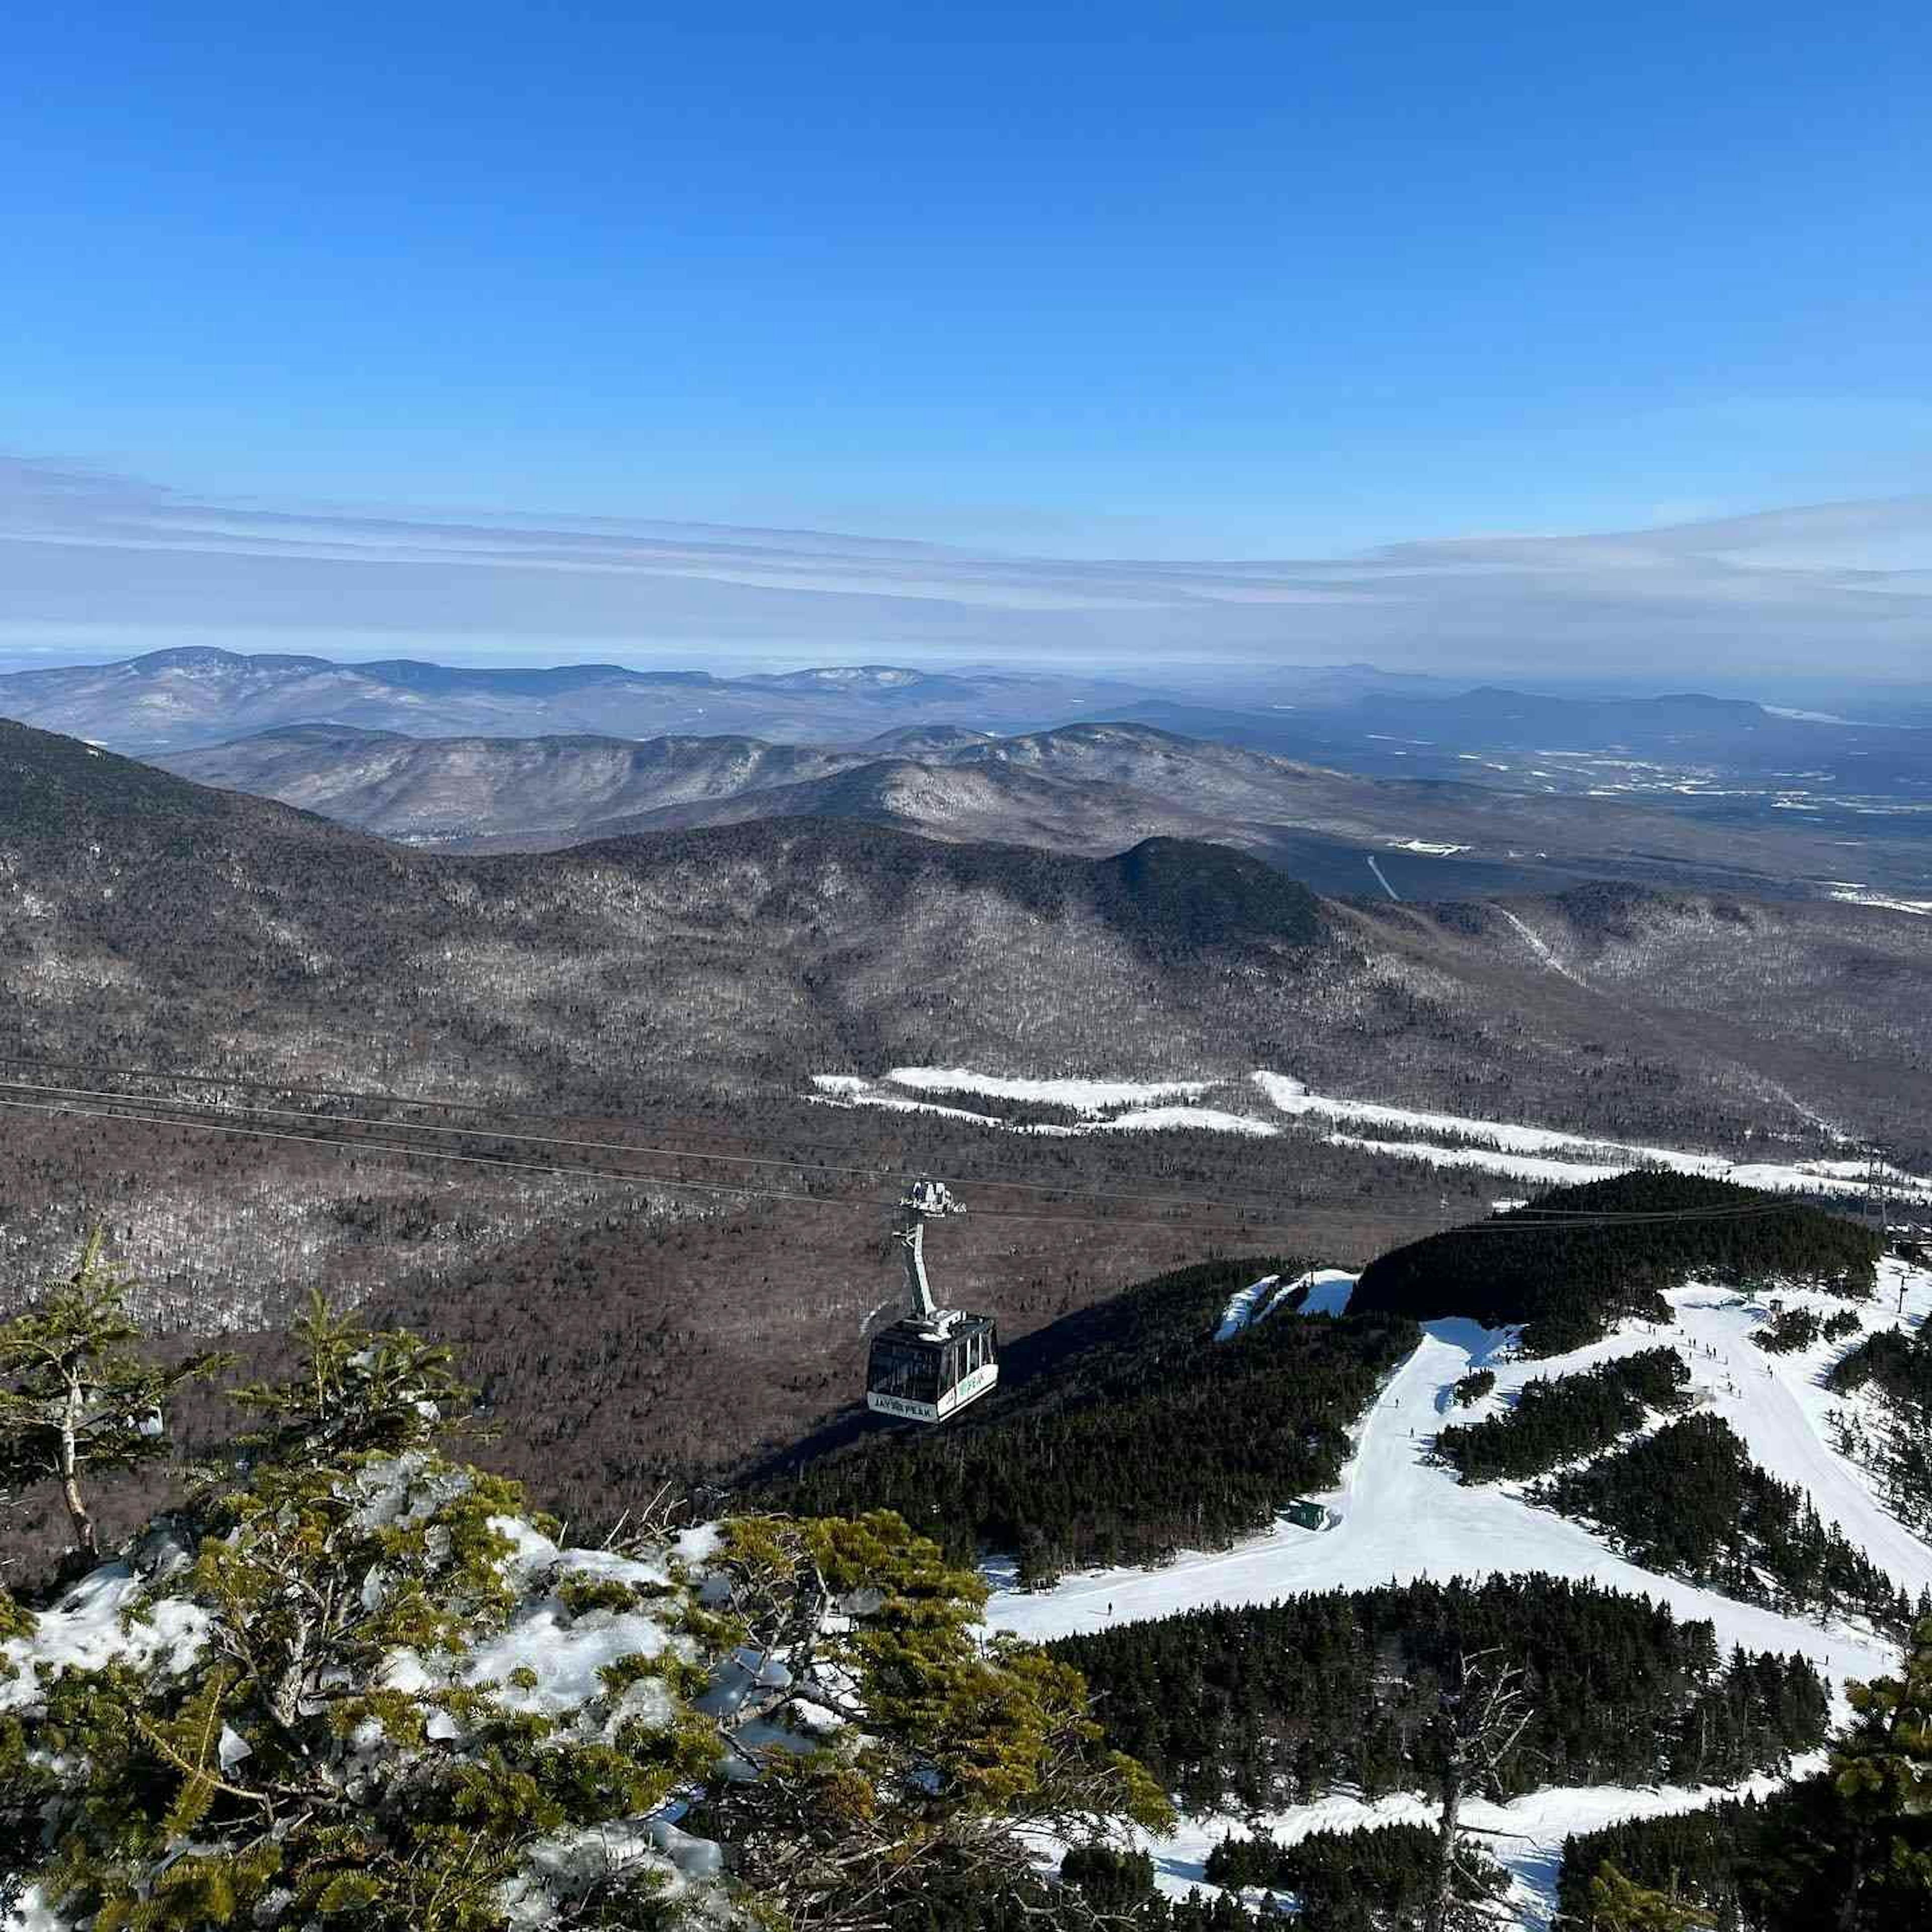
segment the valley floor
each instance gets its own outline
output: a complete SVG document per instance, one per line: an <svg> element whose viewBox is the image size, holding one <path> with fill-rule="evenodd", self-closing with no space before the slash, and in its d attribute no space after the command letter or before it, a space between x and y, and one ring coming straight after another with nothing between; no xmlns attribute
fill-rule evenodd
<svg viewBox="0 0 1932 1932"><path fill-rule="evenodd" d="M1581 1525L1526 1503L1514 1484L1461 1485L1452 1468L1429 1460L1434 1433L1450 1415L1455 1383L1478 1366L1494 1370L1498 1389L1478 1409L1454 1411L1457 1420L1493 1412L1528 1380L1574 1372L1614 1355L1673 1343L1690 1366L1695 1397L1727 1421L1766 1469L1810 1491L1819 1509L1911 1595L1932 1586L1932 1550L1881 1505L1862 1473L1832 1447L1829 1417L1844 1402L1822 1385L1824 1371L1862 1336L1784 1355L1767 1354L1747 1340L1770 1311L1730 1291L1692 1284L1675 1292L1672 1325L1630 1322L1609 1339L1561 1358L1513 1360L1512 1333L1456 1320L1432 1323L1366 1414L1340 1486L1318 1497L1336 1520L1320 1532L1285 1524L1221 1552L1184 1552L1163 1567L1085 1572L1036 1593L1015 1588L1011 1566L990 1564L992 1625L1037 1641L1209 1606L1269 1603L1290 1595L1412 1580L1540 1571L1621 1590L1664 1604L1680 1618L1708 1620L1722 1645L1806 1654L1835 1686L1894 1668L1894 1647L1868 1628L1792 1618L1640 1568ZM1624 1818L1695 1808L1719 1794L1706 1790L1605 1788L1540 1792L1472 1815L1472 1822L1505 1835L1486 1842L1515 1877L1527 1905L1546 1920L1564 1835ZM1340 1794L1258 1820L1190 1818L1173 1838L1150 1844L1164 1888L1180 1895L1198 1882L1206 1851L1232 1829L1258 1828L1292 1839L1315 1829L1423 1816L1422 1800L1395 1798L1371 1807ZM1857 1305L1864 1334L1932 1314L1932 1274L1887 1261L1874 1301ZM1348 1277L1324 1270L1304 1309L1313 1319L1341 1310ZM1846 1303L1793 1289L1783 1300L1837 1310Z"/></svg>

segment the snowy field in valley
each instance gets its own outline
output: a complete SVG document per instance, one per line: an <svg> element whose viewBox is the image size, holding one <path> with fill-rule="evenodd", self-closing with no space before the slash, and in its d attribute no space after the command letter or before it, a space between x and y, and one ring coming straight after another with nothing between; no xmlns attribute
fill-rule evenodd
<svg viewBox="0 0 1932 1932"><path fill-rule="evenodd" d="M1870 1163L1859 1157L1742 1161L1725 1154L1618 1141L1520 1123L1430 1112L1318 1094L1292 1076L1262 1070L1239 1079L1162 1082L1010 1077L964 1070L901 1066L875 1078L851 1074L814 1076L812 1097L824 1104L930 1112L1014 1132L1047 1136L1192 1129L1268 1137L1294 1131L1314 1133L1330 1144L1436 1167L1469 1168L1544 1186L1571 1185L1641 1167L1660 1168L1776 1191L1816 1194L1861 1191L1870 1176ZM1887 1167L1883 1174L1892 1195L1902 1202L1932 1207L1932 1179ZM1000 1103L1058 1106L1087 1117L1075 1123L1028 1123L992 1112ZM977 1110L957 1104L957 1096L986 1103Z"/></svg>
<svg viewBox="0 0 1932 1932"><path fill-rule="evenodd" d="M1906 899L1860 886L1848 886L1832 890L1829 896L1834 900L1924 916L1932 916L1932 899Z"/></svg>
<svg viewBox="0 0 1932 1932"><path fill-rule="evenodd" d="M1887 1260L1874 1300L1859 1304L1797 1288L1780 1294L1782 1304L1858 1313L1860 1334L1787 1354L1767 1354L1748 1340L1772 1311L1731 1291L1691 1283L1672 1293L1672 1324L1627 1323L1609 1338L1560 1358L1516 1360L1510 1332L1457 1320L1434 1322L1366 1413L1339 1486L1316 1496L1335 1519L1326 1531L1284 1524L1220 1552L1184 1552L1168 1565L1079 1573L1041 1592L1017 1590L1010 1567L989 1565L993 1627L1039 1641L1215 1604L1266 1604L1298 1594L1434 1579L1540 1571L1637 1594L1665 1605L1679 1618L1709 1621L1723 1646L1806 1654L1836 1686L1896 1667L1894 1646L1862 1627L1792 1618L1646 1570L1619 1556L1588 1528L1524 1502L1518 1485L1460 1485L1453 1469L1428 1462L1432 1436L1445 1421L1498 1412L1527 1382L1583 1370L1612 1357L1670 1343L1690 1367L1693 1394L1732 1426L1764 1468L1810 1492L1819 1510L1910 1594L1932 1586L1932 1550L1880 1504L1864 1474L1833 1447L1832 1412L1852 1406L1822 1386L1822 1373L1867 1334L1932 1313L1932 1274ZM1525 1904L1546 1921L1564 1836L1624 1818L1692 1808L1719 1794L1705 1791L1607 1786L1544 1792L1469 1813L1471 1822L1507 1834L1488 1844L1513 1874ZM1179 1896L1198 1883L1208 1850L1232 1830L1259 1828L1292 1839L1316 1829L1426 1816L1425 1800L1396 1796L1370 1806L1342 1793L1268 1818L1190 1818L1172 1838L1149 1842L1164 1888ZM1270 1276L1231 1298L1216 1336L1225 1340L1274 1312L1305 1282L1303 1318L1342 1312L1354 1277L1330 1268L1285 1284ZM1478 1366L1495 1371L1496 1391L1474 1410L1454 1406L1454 1384Z"/></svg>

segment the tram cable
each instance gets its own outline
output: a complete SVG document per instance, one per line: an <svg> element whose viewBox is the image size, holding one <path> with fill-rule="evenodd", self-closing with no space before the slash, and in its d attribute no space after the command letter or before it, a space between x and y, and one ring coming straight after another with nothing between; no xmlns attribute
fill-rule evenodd
<svg viewBox="0 0 1932 1932"><path fill-rule="evenodd" d="M20 1090L73 1095L100 1103L83 1106L72 1098L28 1100L0 1097L0 1106L14 1111L200 1131L234 1138L314 1145L343 1152L483 1167L555 1178L594 1180L736 1198L759 1198L873 1212L872 1205L844 1197L724 1181L702 1181L608 1167L549 1164L344 1134L310 1134L199 1118L170 1108L212 1103L170 1103L90 1090L36 1088L26 1083L0 1083L0 1094ZM1444 1232L1462 1235L1566 1232L1678 1222L1744 1220L1791 1212L1802 1203L1794 1200L1652 1210L1536 1210L1533 1206L1488 1220L1466 1223ZM1046 1184L1012 1184L1075 1198L1101 1198L1157 1208L1181 1208L1240 1215L1233 1227L1202 1228L1202 1232L1287 1232L1294 1223L1255 1218L1262 1210L1248 1205L1204 1198L1054 1188ZM1171 1227L1179 1225L1161 1216L1125 1222L1118 1215L1033 1213L1012 1208L983 1208L978 1217L1042 1222ZM466 1131L473 1138L532 1139L553 1144L596 1146L661 1158L745 1161L753 1157L713 1156L682 1150L634 1148L628 1143L580 1143L554 1137L496 1135L480 1128ZM304 1115L291 1109L243 1110L387 1132L415 1131L412 1126L352 1116ZM756 1162L801 1172L837 1172L847 1178L886 1178L886 1168L837 1168L761 1158Z"/></svg>
<svg viewBox="0 0 1932 1932"><path fill-rule="evenodd" d="M898 1183L900 1166L830 1162L777 1156L718 1153L688 1145L670 1147L562 1136L533 1134L485 1126L460 1127L226 1102L183 1100L0 1078L0 1090L166 1108L190 1108L329 1125L356 1125L397 1134L428 1134L756 1168ZM555 1117L425 1098L140 1069L103 1067L85 1063L33 1061L0 1056L0 1066L81 1072L95 1078L146 1080L162 1084L218 1085L272 1092L310 1091L327 1097L433 1110L490 1113L500 1118L557 1123ZM1498 1227L1513 1232L1529 1226L1606 1226L1690 1220L1746 1219L1786 1210L1782 1203L1642 1210L1545 1208L1532 1203L1514 1210ZM954 1173L947 1178L976 1188L992 1187L1066 1198L1202 1209L1250 1216L1271 1211L1265 1204L1190 1195L1165 1195ZM1400 1159L1400 1144L1384 1144L1390 1156ZM800 1144L823 1148L838 1143L808 1141ZM1467 1223L1471 1232L1490 1224Z"/></svg>
<svg viewBox="0 0 1932 1932"><path fill-rule="evenodd" d="M624 1183L634 1186L749 1199L770 1199L876 1215L878 1204L846 1196L818 1195L757 1184L700 1181L616 1168L551 1165L340 1136L308 1135L284 1130L246 1126L171 1114L126 1112L134 1102L88 1107L70 1102L28 1101L0 1098L0 1107L17 1112L160 1126L241 1138L303 1144L352 1154L397 1156L405 1160L436 1161L543 1176ZM1286 1232L1294 1224L1248 1220L1231 1226L1211 1226L1157 1216L1134 1220L1114 1214L1063 1214L996 1208L977 1210L977 1217L1064 1226L1070 1222L1116 1226L1164 1227L1220 1235L1252 1231ZM1158 1197L1148 1197L1148 1205L1162 1205Z"/></svg>
<svg viewBox="0 0 1932 1932"><path fill-rule="evenodd" d="M38 1072L77 1073L91 1079L140 1080L162 1084L212 1086L278 1094L301 1093L369 1105L442 1112L482 1114L496 1120L520 1120L554 1126L575 1118L425 1096L317 1085L296 1081L270 1082L227 1075L188 1073L151 1068L104 1066L86 1062L39 1060L0 1055L0 1068L22 1068ZM976 1188L994 1187L1054 1194L1072 1192L1096 1198L1115 1198L1106 1192L986 1176L955 1176ZM839 1168L833 1164L775 1160L771 1164L786 1167L813 1166L890 1179L898 1185L904 1163L887 1167ZM381 1121L384 1127L428 1132L456 1132L429 1124ZM677 1157L752 1162L754 1157L706 1154L684 1148ZM849 1151L843 1142L814 1138L793 1143L804 1148ZM33 1082L0 1078L0 1088L38 1090ZM506 1138L517 1137L506 1131L480 1127L462 1131ZM790 1096L812 1105L836 1105L827 1095ZM920 1106L908 1112L891 1110L902 1123L928 1109ZM538 1143L566 1144L548 1136L527 1136ZM724 1130L700 1130L712 1138L734 1138ZM190 1106L220 1104L170 1100L164 1104ZM162 1104L157 1096L125 1096ZM950 1111L935 1106L930 1112L944 1116ZM1175 1201L1192 1202L1196 1197L1174 1196ZM632 1143L613 1143L629 1151Z"/></svg>
<svg viewBox="0 0 1932 1932"><path fill-rule="evenodd" d="M663 1158L898 1181L898 1168L878 1165L865 1166L709 1152L692 1148L644 1145L634 1142L530 1134L482 1126L464 1127L370 1119L367 1116L216 1102L174 1101L98 1089L0 1080L0 1092L167 1108L191 1108L324 1124L358 1125L394 1133L426 1133ZM949 1177L976 1187L995 1186L1069 1198L1208 1208L1241 1214L1267 1211L1262 1204L1193 1196L1161 1195L957 1174Z"/></svg>

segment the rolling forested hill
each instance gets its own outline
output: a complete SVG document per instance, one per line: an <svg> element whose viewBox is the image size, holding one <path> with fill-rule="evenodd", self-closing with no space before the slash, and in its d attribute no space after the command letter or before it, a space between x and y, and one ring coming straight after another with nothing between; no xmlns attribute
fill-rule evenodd
<svg viewBox="0 0 1932 1932"><path fill-rule="evenodd" d="M1624 1316L1668 1319L1660 1291L1693 1276L1742 1286L1774 1276L1814 1282L1851 1297L1870 1294L1881 1244L1874 1232L1807 1205L1729 1183L1676 1174L1636 1171L1611 1178L1550 1190L1528 1206L1468 1227L1448 1231L1380 1256L1363 1273L1352 1306L1425 1320L1460 1315L1492 1326L1526 1324L1523 1345L1534 1352L1560 1353L1590 1341ZM1649 1218L1594 1220L1594 1216Z"/></svg>

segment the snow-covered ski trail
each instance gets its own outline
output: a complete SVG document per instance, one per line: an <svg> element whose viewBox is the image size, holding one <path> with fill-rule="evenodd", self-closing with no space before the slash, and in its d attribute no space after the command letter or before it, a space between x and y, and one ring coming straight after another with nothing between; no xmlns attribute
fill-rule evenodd
<svg viewBox="0 0 1932 1932"><path fill-rule="evenodd" d="M1762 1467L1810 1492L1820 1510L1910 1592L1932 1583L1932 1548L1885 1510L1859 1471L1831 1447L1830 1416L1838 1401L1821 1376L1858 1338L1785 1355L1771 1355L1748 1340L1770 1312L1727 1289L1689 1283L1670 1295L1676 1319L1668 1325L1632 1322L1605 1339L1559 1358L1514 1359L1510 1333L1457 1321L1434 1322L1368 1410L1338 1487L1319 1496L1340 1519L1324 1532L1284 1524L1222 1552L1184 1552L1168 1566L1087 1573L1040 1594L1016 1591L1009 1569L992 1565L993 1624L1040 1641L1208 1606L1268 1603L1286 1596L1430 1577L1540 1572L1588 1581L1665 1604L1679 1618L1708 1620L1723 1646L1807 1654L1834 1686L1895 1668L1894 1646L1867 1630L1793 1618L1644 1570L1617 1556L1583 1526L1526 1504L1505 1484L1466 1486L1425 1460L1435 1431L1447 1420L1493 1412L1527 1382L1585 1371L1608 1359L1660 1346L1676 1346L1690 1364L1697 1397L1732 1426ZM1621 1820L1694 1810L1726 1796L1768 1793L1784 1780L1761 1776L1732 1790L1662 1786L1546 1788L1504 1804L1467 1804L1464 1818L1511 1876L1515 1900L1532 1925L1550 1922L1564 1838ZM1221 1838L1262 1831L1289 1843L1319 1829L1348 1831L1403 1820L1433 1826L1435 1807L1420 1795L1394 1795L1371 1803L1340 1791L1276 1814L1188 1815L1167 1838L1144 1838L1162 1892L1178 1898L1205 1886L1204 1860ZM1886 1260L1874 1301L1858 1304L1801 1289L1783 1291L1788 1304L1858 1313L1862 1334L1932 1318L1932 1274ZM1312 1270L1304 1316L1346 1310L1354 1279L1340 1270ZM1473 1411L1454 1405L1454 1384L1477 1366L1493 1370L1497 1392ZM1793 1766L1793 1777L1816 1771L1822 1755Z"/></svg>
<svg viewBox="0 0 1932 1932"><path fill-rule="evenodd" d="M1553 1914L1564 1839L1624 1820L1685 1812L1728 1797L1768 1795L1785 1780L1763 1775L1738 1786L1548 1786L1503 1804L1480 1798L1465 1799L1462 1816L1469 1828L1481 1835L1483 1849L1512 1874L1516 1901L1533 1924L1546 1923ZM1205 1883L1205 1863L1209 1853L1224 1838L1264 1834L1292 1844L1320 1830L1347 1832L1405 1822L1434 1828L1439 1814L1436 1804L1416 1794L1392 1795L1370 1802L1351 1794L1338 1793L1282 1811L1258 1814L1210 1814L1188 1816L1171 1836L1142 1839L1154 1861L1157 1888L1169 1897L1184 1899L1192 1889L1214 1897L1217 1889ZM1808 1760L1793 1768L1797 1775L1817 1768L1819 1760Z"/></svg>
<svg viewBox="0 0 1932 1932"><path fill-rule="evenodd" d="M1221 1552L1186 1552L1165 1567L1119 1568L1074 1575L1043 1592L1016 1589L1010 1567L991 1566L992 1626L1036 1640L1170 1615L1209 1604L1266 1604L1291 1595L1414 1580L1537 1571L1592 1582L1663 1604L1681 1618L1710 1621L1724 1645L1807 1654L1833 1682L1873 1676L1895 1663L1893 1646L1871 1633L1842 1624L1824 1627L1648 1571L1619 1556L1584 1526L1527 1504L1502 1485L1462 1486L1451 1469L1427 1461L1432 1438L1448 1412L1454 1384L1476 1366L1495 1366L1504 1389L1534 1377L1558 1374L1674 1338L1675 1330L1635 1329L1570 1356L1519 1364L1498 1360L1509 1334L1460 1320L1432 1323L1366 1414L1354 1451L1336 1490L1316 1494L1340 1519L1330 1529L1315 1532L1283 1523ZM1932 1583L1932 1552L1870 1502L1864 1516L1846 1502L1847 1534L1880 1541L1874 1558ZM1740 1380L1739 1413L1762 1441L1785 1443L1788 1457L1809 1453L1792 1436L1793 1404L1762 1373ZM1815 1448L1832 1454L1813 1432Z"/></svg>
<svg viewBox="0 0 1932 1932"><path fill-rule="evenodd" d="M1496 908L1503 919L1516 930L1537 959L1546 968L1574 984L1588 990L1588 982L1561 960L1547 944L1515 913L1499 904Z"/></svg>

